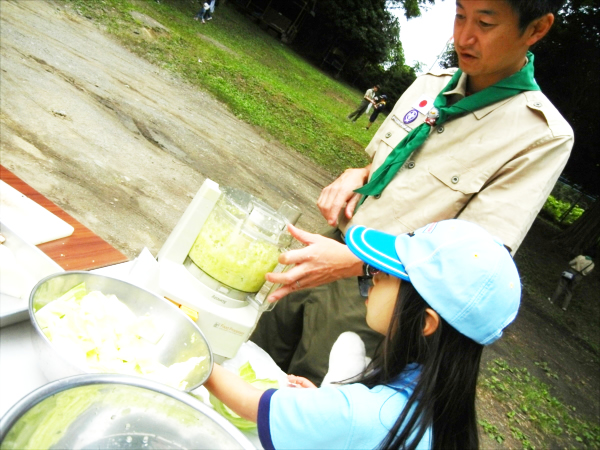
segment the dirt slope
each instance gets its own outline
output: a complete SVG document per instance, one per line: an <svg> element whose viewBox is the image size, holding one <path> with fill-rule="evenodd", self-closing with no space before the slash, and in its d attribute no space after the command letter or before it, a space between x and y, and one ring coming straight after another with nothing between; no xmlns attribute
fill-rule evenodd
<svg viewBox="0 0 600 450"><path fill-rule="evenodd" d="M0 1L1 76L0 93L1 163L131 258L136 256L145 245L155 255L206 176L223 185L238 187L260 196L275 207L285 199L297 204L305 213L299 224L311 230L323 225L314 203L320 191L332 178L306 159L262 138L256 129L238 120L222 105L205 93L193 89L175 77L132 54L105 35L90 21L70 12L61 2Z"/></svg>

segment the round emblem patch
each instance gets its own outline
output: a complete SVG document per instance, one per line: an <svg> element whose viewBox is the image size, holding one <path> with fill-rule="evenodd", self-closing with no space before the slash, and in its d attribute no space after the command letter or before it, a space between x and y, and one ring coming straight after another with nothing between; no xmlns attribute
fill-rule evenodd
<svg viewBox="0 0 600 450"><path fill-rule="evenodd" d="M413 123L411 122L415 121L419 114L417 110L413 109L407 113L406 114L403 119L403 122L406 124Z"/></svg>

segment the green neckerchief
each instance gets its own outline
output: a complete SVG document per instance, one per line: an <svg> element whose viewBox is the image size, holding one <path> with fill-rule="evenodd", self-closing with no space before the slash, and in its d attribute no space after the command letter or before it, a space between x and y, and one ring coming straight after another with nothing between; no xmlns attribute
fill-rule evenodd
<svg viewBox="0 0 600 450"><path fill-rule="evenodd" d="M489 105L511 97L525 91L535 91L540 89L534 78L534 57L532 52L527 53L528 62L520 71L472 95L465 97L451 106L447 106L448 97L443 93L455 89L462 72L459 68L447 85L438 95L434 102L434 107L428 115L428 121L415 128L396 146L383 163L373 174L369 182L362 187L353 191L364 195L358 206L369 196L379 195L393 178L409 156L423 144L429 135L433 125L438 126L457 116L472 112ZM439 117L435 117L437 111Z"/></svg>

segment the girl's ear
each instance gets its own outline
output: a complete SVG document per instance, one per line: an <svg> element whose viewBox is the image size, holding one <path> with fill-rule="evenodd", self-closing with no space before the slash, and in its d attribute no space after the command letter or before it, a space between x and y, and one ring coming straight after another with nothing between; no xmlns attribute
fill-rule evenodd
<svg viewBox="0 0 600 450"><path fill-rule="evenodd" d="M423 336L429 336L435 332L439 328L440 318L437 312L430 308L426 308L425 313L425 325L423 329Z"/></svg>

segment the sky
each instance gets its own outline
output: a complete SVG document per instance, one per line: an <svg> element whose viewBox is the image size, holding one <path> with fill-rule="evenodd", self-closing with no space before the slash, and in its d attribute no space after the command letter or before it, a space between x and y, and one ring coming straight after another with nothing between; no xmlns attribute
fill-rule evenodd
<svg viewBox="0 0 600 450"><path fill-rule="evenodd" d="M437 56L443 51L448 40L452 35L456 4L455 0L436 0L435 6L427 6L427 10L423 9L421 16L407 21L401 9L392 11L400 20L400 39L404 50L406 65L413 66L416 61L423 63L423 71L427 71L436 60Z"/></svg>

